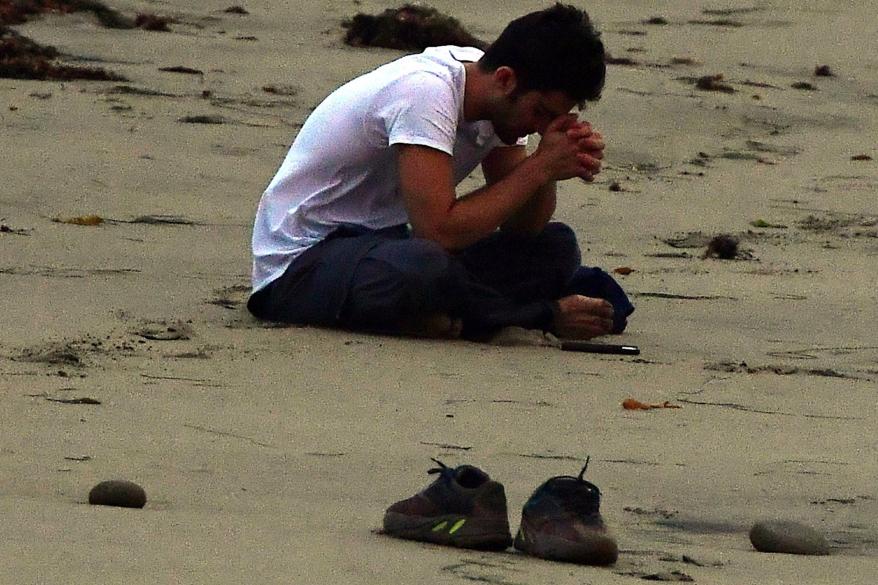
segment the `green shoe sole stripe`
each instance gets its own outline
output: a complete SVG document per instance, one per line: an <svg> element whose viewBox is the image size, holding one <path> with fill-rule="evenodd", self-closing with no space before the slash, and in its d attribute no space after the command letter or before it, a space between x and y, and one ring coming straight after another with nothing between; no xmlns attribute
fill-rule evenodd
<svg viewBox="0 0 878 585"><path fill-rule="evenodd" d="M454 523L454 524L449 530L449 534L453 534L459 530L466 522L466 520L467 519L463 518Z"/></svg>

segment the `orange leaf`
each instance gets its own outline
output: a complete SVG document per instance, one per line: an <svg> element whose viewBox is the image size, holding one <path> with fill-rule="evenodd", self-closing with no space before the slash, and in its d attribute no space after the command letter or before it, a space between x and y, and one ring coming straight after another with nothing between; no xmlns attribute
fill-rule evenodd
<svg viewBox="0 0 878 585"><path fill-rule="evenodd" d="M627 275L633 272L633 268L626 266L621 266L614 269L613 268L613 272L622 275Z"/></svg>
<svg viewBox="0 0 878 585"><path fill-rule="evenodd" d="M648 410L652 407L648 404L644 403L632 398L626 398L622 403L623 408L627 410Z"/></svg>
<svg viewBox="0 0 878 585"><path fill-rule="evenodd" d="M672 404L668 401L658 404L651 404L642 402L632 398L627 398L622 403L622 407L626 410L647 410L663 408L681 408L681 406Z"/></svg>

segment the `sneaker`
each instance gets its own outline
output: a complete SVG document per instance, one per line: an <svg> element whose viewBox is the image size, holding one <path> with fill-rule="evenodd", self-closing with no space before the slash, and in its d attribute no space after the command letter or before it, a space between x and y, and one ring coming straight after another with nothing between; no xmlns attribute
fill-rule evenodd
<svg viewBox="0 0 878 585"><path fill-rule="evenodd" d="M545 559L591 565L611 565L618 559L618 548L614 539L609 535L599 511L601 493L597 486L583 479L588 464L587 460L578 477L559 476L549 479L538 488L523 507L521 524L514 542L514 547L527 554Z"/></svg>
<svg viewBox="0 0 878 585"><path fill-rule="evenodd" d="M486 473L474 466L466 465L450 468L438 460L433 459L440 467L428 470L429 474L438 474L438 478L418 494L394 504L386 511L383 522L383 533L400 538L458 547L485 550L502 550L510 546L512 541L509 528L505 492L501 484L492 480Z"/></svg>

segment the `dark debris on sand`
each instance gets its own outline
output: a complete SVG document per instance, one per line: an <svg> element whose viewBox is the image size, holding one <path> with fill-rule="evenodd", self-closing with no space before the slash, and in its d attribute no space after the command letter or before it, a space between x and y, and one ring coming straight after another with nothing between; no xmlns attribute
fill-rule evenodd
<svg viewBox="0 0 878 585"><path fill-rule="evenodd" d="M706 91L717 91L727 93L735 93L736 91L733 87L728 84L723 82L724 74L717 74L713 75L708 75L695 79L695 88Z"/></svg>
<svg viewBox="0 0 878 585"><path fill-rule="evenodd" d="M831 231L840 232L845 228L873 227L878 225L878 217L853 214L840 214L831 213L820 216L809 215L796 223L800 229L818 232L827 232Z"/></svg>
<svg viewBox="0 0 878 585"><path fill-rule="evenodd" d="M0 0L0 25L9 25L22 24L33 16L53 12L67 14L77 12L92 12L102 25L109 28L118 28L125 29L134 28L134 22L130 19L125 17L118 12L95 0Z"/></svg>
<svg viewBox="0 0 878 585"><path fill-rule="evenodd" d="M719 9L704 9L700 12L707 15L727 17L732 15L749 14L761 10L761 7L752 7L723 8Z"/></svg>
<svg viewBox="0 0 878 585"><path fill-rule="evenodd" d="M18 228L14 228L4 223L0 223L0 234L4 234L25 235L25 236L30 235L27 230Z"/></svg>
<svg viewBox="0 0 878 585"><path fill-rule="evenodd" d="M195 75L204 75L204 72L201 70L188 67L184 66L170 66L168 67L162 67L158 68L159 71L177 73Z"/></svg>
<svg viewBox="0 0 878 585"><path fill-rule="evenodd" d="M174 18L167 17L146 13L138 13L134 21L134 27L149 31L164 32L170 32L169 24L177 22Z"/></svg>
<svg viewBox="0 0 878 585"><path fill-rule="evenodd" d="M90 80L102 80L125 81L124 77L101 68L84 67L60 65L51 62L60 55L56 48L39 44L26 37L22 36L8 28L0 27L0 78L48 80L71 80L75 79Z"/></svg>
<svg viewBox="0 0 878 585"><path fill-rule="evenodd" d="M195 124L204 124L219 125L228 123L228 120L222 116L216 115L190 115L179 118L177 122Z"/></svg>
<svg viewBox="0 0 878 585"><path fill-rule="evenodd" d="M132 19L111 8L97 0L0 0L0 26L21 24L27 22L31 17L47 13L55 13L68 14L78 12L91 12L103 27L118 29L128 29L139 28L155 31L167 31L169 23L175 22L173 18L146 13L139 13Z"/></svg>
<svg viewBox="0 0 878 585"><path fill-rule="evenodd" d="M11 30L8 26L22 24L36 16L47 13L69 14L76 12L91 12L103 27L119 29L142 28L146 30L169 30L167 26L173 19L147 14L139 14L132 19L96 0L0 0L0 78L48 80L108 80L123 81L124 77L100 68L59 65L52 62L61 55L54 47L41 45Z"/></svg>
<svg viewBox="0 0 878 585"><path fill-rule="evenodd" d="M443 14L431 7L408 4L401 7L387 10L377 15L359 13L341 24L346 30L344 42L349 45L357 47L378 47L403 50L422 50L434 46L450 45L469 46L485 48L488 44L473 36L454 18Z"/></svg>
<svg viewBox="0 0 878 585"><path fill-rule="evenodd" d="M711 236L698 231L688 233L684 235L662 239L663 242L675 248L697 248L706 247L701 257L703 259L709 258L749 260L754 259L750 252L743 250L739 247L739 238L729 234L722 234Z"/></svg>
<svg viewBox="0 0 878 585"><path fill-rule="evenodd" d="M722 27L728 27L735 28L744 27L743 23L735 20L727 19L716 19L710 20L694 19L688 21L689 24Z"/></svg>
<svg viewBox="0 0 878 585"><path fill-rule="evenodd" d="M738 239L733 236L722 234L724 235L717 235L708 242L707 248L704 253L702 258L735 259L739 253L739 244Z"/></svg>
<svg viewBox="0 0 878 585"><path fill-rule="evenodd" d="M223 10L224 13L242 15L249 15L250 13L244 7L237 5L233 5Z"/></svg>

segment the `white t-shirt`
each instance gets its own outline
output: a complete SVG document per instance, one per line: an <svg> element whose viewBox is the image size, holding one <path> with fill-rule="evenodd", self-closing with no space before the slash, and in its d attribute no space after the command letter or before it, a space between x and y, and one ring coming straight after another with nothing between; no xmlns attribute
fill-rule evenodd
<svg viewBox="0 0 878 585"><path fill-rule="evenodd" d="M463 118L465 78L464 62L478 61L483 52L475 48L446 46L430 48L420 54L403 57L347 83L328 96L307 119L276 174L262 195L256 215L252 240L254 258L252 279L253 291L258 291L280 276L297 256L326 237L340 225L354 225L377 229L408 223L408 217L399 188L396 144L412 144L432 147L453 156L455 185L463 180L492 149L502 144L489 121L466 122Z"/></svg>

